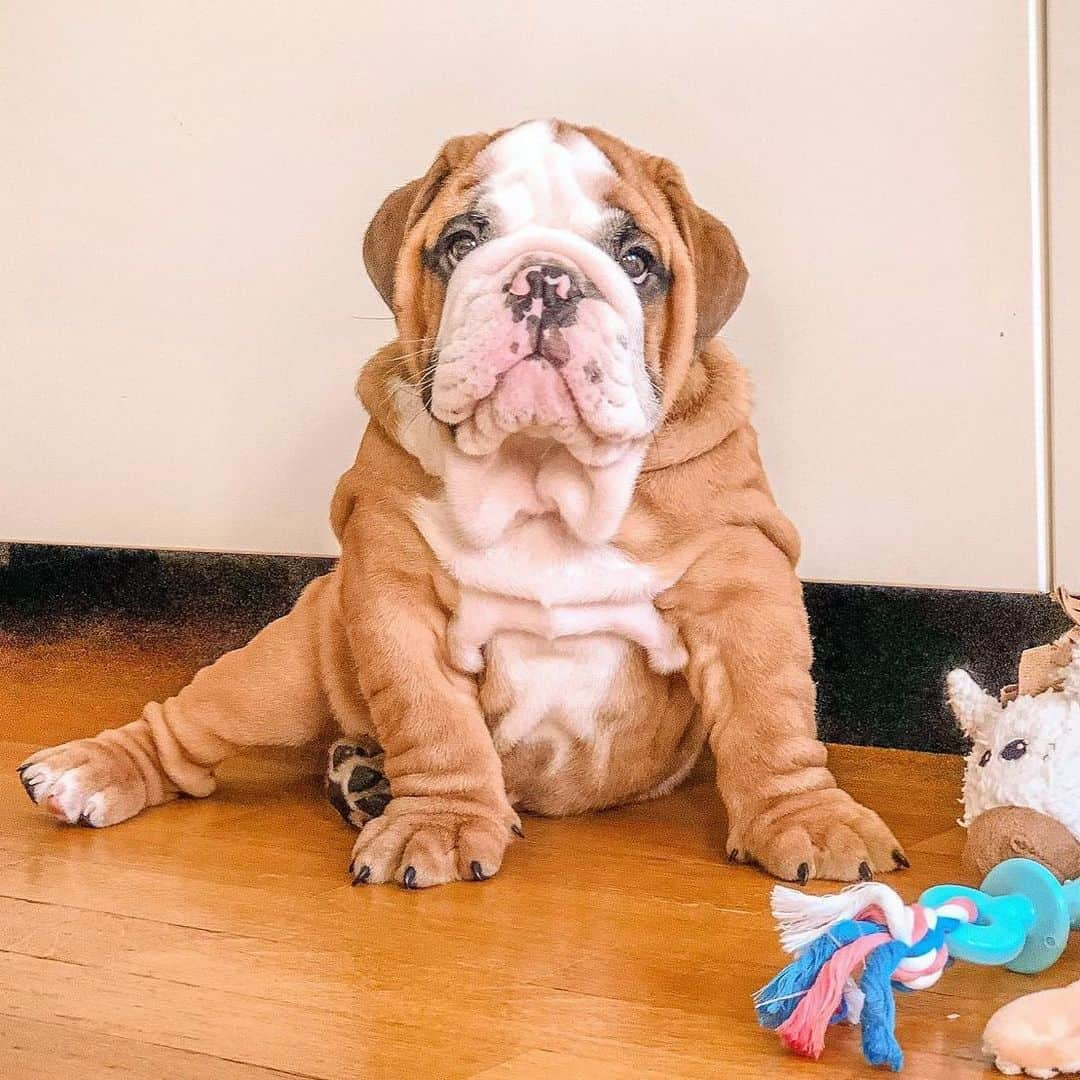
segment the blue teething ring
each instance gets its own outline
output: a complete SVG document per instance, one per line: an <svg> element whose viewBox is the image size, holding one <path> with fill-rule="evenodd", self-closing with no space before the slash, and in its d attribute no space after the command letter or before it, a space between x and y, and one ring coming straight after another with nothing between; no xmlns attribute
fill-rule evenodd
<svg viewBox="0 0 1080 1080"><path fill-rule="evenodd" d="M954 897L965 897L973 902L980 914L977 924L962 925L948 935L948 951L958 959L983 965L1004 965L1010 970L1023 973L1035 973L1050 967L1064 952L1069 937L1070 921L1080 926L1080 881L1061 885L1050 871L1032 860L1012 859L998 865L987 876L979 890L956 886L936 886L923 893L920 902L926 906L939 907Z"/></svg>

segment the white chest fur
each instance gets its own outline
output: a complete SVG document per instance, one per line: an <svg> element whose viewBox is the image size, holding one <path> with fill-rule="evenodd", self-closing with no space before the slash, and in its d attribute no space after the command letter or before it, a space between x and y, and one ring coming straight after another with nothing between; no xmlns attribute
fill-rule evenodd
<svg viewBox="0 0 1080 1080"><path fill-rule="evenodd" d="M513 703L493 732L503 748L546 735L553 724L565 735L588 740L593 736L595 718L632 644L644 648L651 668L665 674L680 669L687 656L675 630L658 614L653 598L671 583L627 556L610 542L627 508L642 456L636 452L606 468L583 467L562 448L519 439L507 441L497 453L478 460L448 449L439 465L446 488L440 498L420 501L412 514L422 535L459 588L460 600L449 629L450 656L458 669L475 674L494 664L511 689Z"/></svg>

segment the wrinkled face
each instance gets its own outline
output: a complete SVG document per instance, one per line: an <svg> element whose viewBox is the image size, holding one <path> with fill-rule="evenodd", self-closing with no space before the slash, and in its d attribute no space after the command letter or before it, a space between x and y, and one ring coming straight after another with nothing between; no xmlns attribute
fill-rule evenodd
<svg viewBox="0 0 1080 1080"><path fill-rule="evenodd" d="M517 127L491 142L475 160L476 182L459 211L439 223L437 238L423 249L423 265L445 285L445 296L432 351L422 384L430 414L450 426L459 447L468 454L487 454L516 432L563 442L581 461L603 465L651 433L661 418L656 369L646 359L646 317L650 307L661 303L672 281L657 238L649 235L627 210L613 205L606 198L618 178L610 162L584 134L540 121Z"/></svg>
<svg viewBox="0 0 1080 1080"><path fill-rule="evenodd" d="M401 439L424 409L435 419L437 439L473 456L489 455L509 437L523 434L514 444L543 450L542 441L556 440L585 465L604 465L644 454L650 437L667 417L686 415L703 396L708 373L694 361L739 304L748 275L733 237L724 224L694 202L677 167L594 128L580 129L558 121L532 121L496 136L460 136L447 141L426 174L391 193L379 208L364 237L364 260L373 283L396 317L399 336L364 369L365 401L374 412L389 408L385 429Z"/></svg>

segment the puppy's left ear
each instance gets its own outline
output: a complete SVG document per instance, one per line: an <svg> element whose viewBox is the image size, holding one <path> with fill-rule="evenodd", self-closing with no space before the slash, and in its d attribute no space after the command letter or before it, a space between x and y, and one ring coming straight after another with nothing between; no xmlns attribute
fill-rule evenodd
<svg viewBox="0 0 1080 1080"><path fill-rule="evenodd" d="M680 170L670 161L660 160L656 179L667 199L681 235L688 248L695 270L697 315L696 348L700 349L717 334L736 309L743 295L748 277L748 272L733 236L727 226L694 202Z"/></svg>
<svg viewBox="0 0 1080 1080"><path fill-rule="evenodd" d="M394 311L394 289L398 258L406 236L431 205L447 177L470 161L490 140L491 136L478 134L453 138L444 145L425 175L413 180L392 192L380 206L365 233L363 244L363 257L368 274L384 302Z"/></svg>

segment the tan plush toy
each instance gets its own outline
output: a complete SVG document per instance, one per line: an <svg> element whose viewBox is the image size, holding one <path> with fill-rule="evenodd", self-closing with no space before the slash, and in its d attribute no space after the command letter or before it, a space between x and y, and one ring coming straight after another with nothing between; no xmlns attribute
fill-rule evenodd
<svg viewBox="0 0 1080 1080"><path fill-rule="evenodd" d="M947 679L949 703L961 729L974 744L966 760L963 795L964 815L961 823L969 830L962 858L967 869L981 878L1006 858L1027 857L1042 863L1062 881L1080 877L1080 599L1061 589L1056 600L1076 625L1052 644L1025 651L1021 659L1018 685L1004 688L999 700L982 690L963 669L952 670Z"/></svg>

